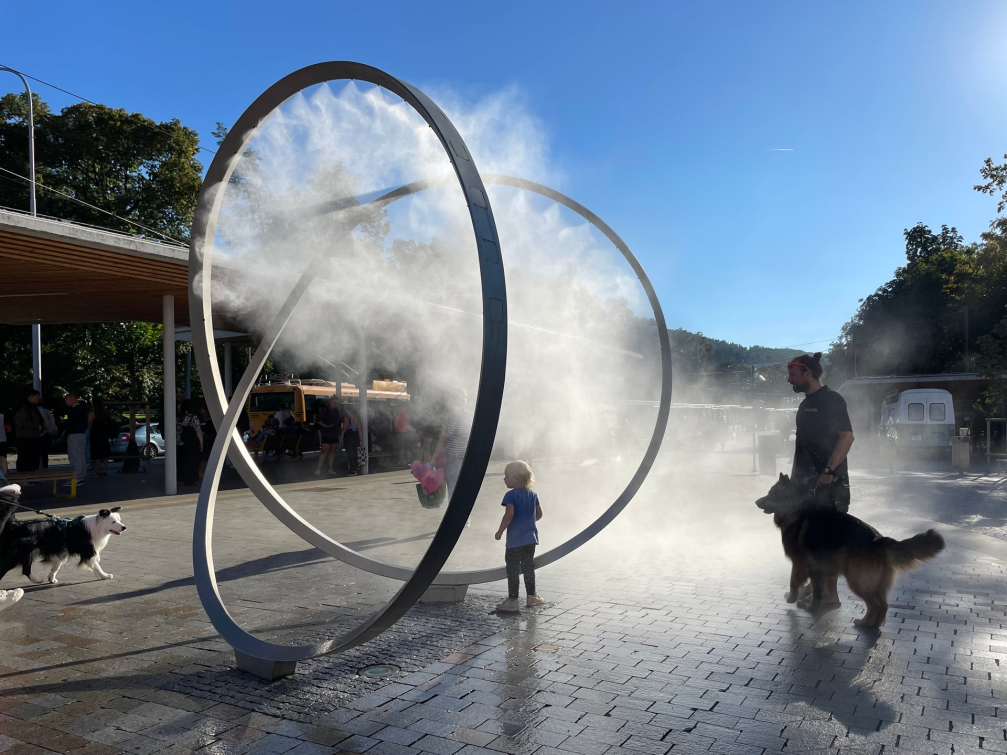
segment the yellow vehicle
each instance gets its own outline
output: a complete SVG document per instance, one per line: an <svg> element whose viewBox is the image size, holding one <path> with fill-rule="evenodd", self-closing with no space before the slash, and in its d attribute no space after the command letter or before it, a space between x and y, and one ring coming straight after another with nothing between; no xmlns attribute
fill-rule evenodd
<svg viewBox="0 0 1007 755"><path fill-rule="evenodd" d="M294 379L261 384L254 387L249 399L248 408L250 432L254 433L261 429L266 419L282 411L291 411L296 422L312 421L320 402L336 394L354 404L359 398L359 389L354 385L344 382L339 388L335 382L314 379L306 380ZM367 393L368 400L392 399L409 401L405 382L375 380Z"/></svg>
<svg viewBox="0 0 1007 755"><path fill-rule="evenodd" d="M336 394L337 388L334 382L318 380L287 381L265 383L254 387L249 399L248 409L250 432L256 432L261 429L266 419L282 411L291 412L298 423L310 420L314 415L318 402Z"/></svg>

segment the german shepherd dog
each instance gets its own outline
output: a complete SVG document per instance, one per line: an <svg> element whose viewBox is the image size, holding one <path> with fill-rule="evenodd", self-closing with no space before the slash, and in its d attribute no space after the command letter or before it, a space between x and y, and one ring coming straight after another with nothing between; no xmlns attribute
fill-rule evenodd
<svg viewBox="0 0 1007 755"><path fill-rule="evenodd" d="M887 599L897 572L910 570L919 562L931 559L945 548L944 538L933 529L901 541L886 537L869 525L853 516L813 502L803 490L782 473L766 496L755 502L765 513L773 514L776 526L780 528L785 555L792 561L792 570L787 603L796 602L799 588L810 578L812 586L812 599L808 609L816 611L824 600L838 597L827 594L841 573L850 589L866 603L866 614L853 622L856 626L876 629L885 623L888 609Z"/></svg>

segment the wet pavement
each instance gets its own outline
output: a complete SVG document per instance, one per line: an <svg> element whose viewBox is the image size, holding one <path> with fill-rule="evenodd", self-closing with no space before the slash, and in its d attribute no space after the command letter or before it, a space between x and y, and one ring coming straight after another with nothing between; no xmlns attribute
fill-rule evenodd
<svg viewBox="0 0 1007 755"><path fill-rule="evenodd" d="M107 476L98 476L89 470L84 483L77 488L77 497L73 500L66 498L67 490L57 486L58 495L54 495L52 483L38 483L24 487L22 502L47 509L94 504L110 504L163 497L165 493L164 458L151 461L149 471L145 462L137 472L122 474L122 462L111 462ZM259 468L270 483L279 485L323 479L336 479L349 476L344 454L339 453L334 474L324 473L317 478L313 473L317 463L318 452L310 452L297 459L285 455L265 462L260 455L257 459ZM233 467L226 466L221 475L220 490L244 489L245 485ZM406 470L406 465L399 465L387 456L381 456L373 467L375 473ZM66 454L50 456L50 469L70 469ZM194 497L198 492L198 486L186 486L178 481L179 495ZM14 469L16 454L8 457L10 468Z"/></svg>
<svg viewBox="0 0 1007 755"><path fill-rule="evenodd" d="M840 583L841 608L815 617L782 601L789 570L773 523L751 503L772 481L749 473L751 458L706 454L663 458L630 508L599 536L566 559L540 570L538 580L547 605L510 616L493 613L505 585L473 585L464 604L417 606L390 632L351 652L301 663L295 676L270 684L232 669L232 656L203 615L191 577L192 498L148 498L123 505L128 532L110 544L101 563L116 578L97 582L85 571L64 567L58 586L29 586L22 602L0 615L0 752L49 752L463 753L620 755L624 753L926 753L1007 752L1007 677L1000 668L1007 652L1007 543L969 528L969 516L996 523L998 482L944 480L914 475L858 474L854 479L854 511L888 535L907 536L937 521L950 546L938 559L897 580L886 627L879 634L856 629L851 622L864 608ZM221 593L237 621L265 637L289 640L332 636L366 617L393 594L400 583L355 570L309 547L282 528L243 490L221 493L214 542ZM417 562L443 512L419 507L408 474L300 482L279 487L294 507L324 530L369 556L406 565ZM557 464L540 473L543 547L551 547L592 517L626 469ZM503 489L495 466L450 566L492 566L502 561L502 546L493 540ZM374 663L396 664L401 670L384 679L365 679L356 670ZM0 587L25 586L22 576L8 574ZM603 494L580 498L585 485Z"/></svg>

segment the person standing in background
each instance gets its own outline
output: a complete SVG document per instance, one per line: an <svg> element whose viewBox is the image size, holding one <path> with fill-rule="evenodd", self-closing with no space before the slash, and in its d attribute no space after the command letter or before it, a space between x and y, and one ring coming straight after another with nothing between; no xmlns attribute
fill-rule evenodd
<svg viewBox="0 0 1007 755"><path fill-rule="evenodd" d="M90 452L93 472L99 476L107 476L108 462L111 455L111 448L110 439L118 430L114 426L101 397L95 397L93 401L93 407L89 417L90 445Z"/></svg>
<svg viewBox="0 0 1007 755"><path fill-rule="evenodd" d="M176 442L179 453L178 466L178 473L182 480L183 485L190 486L196 485L198 481L200 463L203 447L203 438L202 429L192 401L187 400L182 402L179 415L176 420Z"/></svg>
<svg viewBox="0 0 1007 755"><path fill-rule="evenodd" d="M45 432L41 438L40 457L40 464L42 469L48 469L49 454L52 446L53 440L58 436L59 432L55 418L51 411L40 404L38 408L42 417Z"/></svg>
<svg viewBox="0 0 1007 755"><path fill-rule="evenodd" d="M339 447L342 431L343 421L339 406L339 399L335 396L331 396L317 408L316 423L320 432L320 453L314 475L320 475L324 465L330 474L334 471L335 452Z"/></svg>
<svg viewBox="0 0 1007 755"><path fill-rule="evenodd" d="M359 419L353 411L347 408L343 420L343 427L340 441L345 449L347 456L348 469L351 474L359 474L359 460L358 451L361 441Z"/></svg>
<svg viewBox="0 0 1007 755"><path fill-rule="evenodd" d="M5 421L4 414L0 411L0 473L5 477L8 473L8 467L7 456L9 452L9 446L7 434L7 428Z"/></svg>
<svg viewBox="0 0 1007 755"><path fill-rule="evenodd" d="M463 421L467 400L467 392L462 388L456 388L449 395L441 409L443 416L440 432L432 456L434 466L444 465L448 496L452 495L458 478L463 457L468 444L471 426Z"/></svg>
<svg viewBox="0 0 1007 755"><path fill-rule="evenodd" d="M18 455L16 465L17 471L38 471L39 463L42 446L42 437L45 432L44 422L41 413L38 408L40 397L39 391L32 389L28 393L24 403L15 415L16 445Z"/></svg>
<svg viewBox="0 0 1007 755"><path fill-rule="evenodd" d="M86 476L87 465L85 444L89 420L89 414L85 406L79 403L77 395L69 392L65 397L65 402L68 409L68 415L65 427L67 438L67 445L69 462L75 471L77 485L83 484Z"/></svg>

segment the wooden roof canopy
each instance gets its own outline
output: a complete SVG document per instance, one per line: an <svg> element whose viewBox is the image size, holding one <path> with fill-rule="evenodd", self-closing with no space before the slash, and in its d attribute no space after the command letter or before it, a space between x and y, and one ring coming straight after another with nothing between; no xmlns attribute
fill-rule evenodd
<svg viewBox="0 0 1007 755"><path fill-rule="evenodd" d="M162 323L162 295L175 295L175 320L178 325L188 325L188 248L178 245L155 242L125 234L102 230L69 222L36 217L0 209L0 324L52 324L140 321Z"/></svg>

